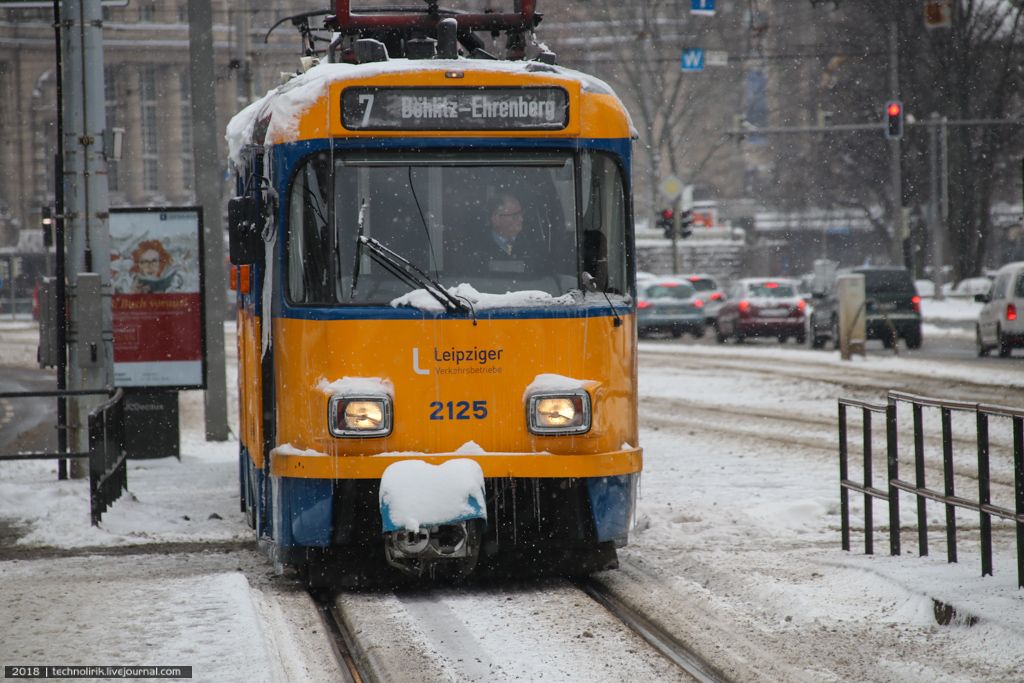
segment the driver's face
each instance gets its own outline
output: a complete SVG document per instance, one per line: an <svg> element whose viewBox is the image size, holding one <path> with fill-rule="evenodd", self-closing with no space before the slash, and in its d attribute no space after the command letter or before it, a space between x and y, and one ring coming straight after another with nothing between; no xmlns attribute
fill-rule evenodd
<svg viewBox="0 0 1024 683"><path fill-rule="evenodd" d="M513 239L522 231L523 223L523 215L520 203L514 199L508 199L491 215L491 226L494 231L506 239Z"/></svg>

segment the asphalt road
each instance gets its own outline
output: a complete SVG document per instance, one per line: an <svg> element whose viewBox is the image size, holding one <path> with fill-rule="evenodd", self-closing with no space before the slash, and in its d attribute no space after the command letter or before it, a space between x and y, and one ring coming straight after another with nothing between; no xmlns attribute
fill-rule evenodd
<svg viewBox="0 0 1024 683"><path fill-rule="evenodd" d="M56 450L56 398L0 398L0 455L25 451ZM0 371L0 393L51 390L56 388L54 371L3 367Z"/></svg>

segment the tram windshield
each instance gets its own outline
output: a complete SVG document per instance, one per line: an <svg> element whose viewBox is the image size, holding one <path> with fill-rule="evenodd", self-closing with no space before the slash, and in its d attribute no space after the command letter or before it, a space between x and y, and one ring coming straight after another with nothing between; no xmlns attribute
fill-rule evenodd
<svg viewBox="0 0 1024 683"><path fill-rule="evenodd" d="M627 209L621 172L611 156L603 153L542 153L502 152L482 153L417 151L385 153L321 153L308 158L298 169L290 190L287 232L287 294L292 304L385 305L408 292L411 287L374 260L366 247L357 249L360 236L374 240L402 257L445 288L467 283L483 294L535 290L558 296L580 288L580 281L592 282L602 291L621 294L627 292Z"/></svg>

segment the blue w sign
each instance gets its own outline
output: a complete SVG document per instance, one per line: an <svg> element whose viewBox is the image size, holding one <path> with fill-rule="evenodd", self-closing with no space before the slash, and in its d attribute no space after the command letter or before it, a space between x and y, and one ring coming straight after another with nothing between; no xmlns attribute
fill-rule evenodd
<svg viewBox="0 0 1024 683"><path fill-rule="evenodd" d="M683 49L681 56L681 70L684 72L699 72L704 70L704 49Z"/></svg>

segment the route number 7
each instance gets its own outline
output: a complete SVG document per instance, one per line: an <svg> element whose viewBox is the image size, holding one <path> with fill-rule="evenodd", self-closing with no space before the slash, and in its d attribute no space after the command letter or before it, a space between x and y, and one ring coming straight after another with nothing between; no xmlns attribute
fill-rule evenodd
<svg viewBox="0 0 1024 683"><path fill-rule="evenodd" d="M370 119L374 98L374 94L360 94L358 97L358 101L361 105L365 105L361 125L364 128L368 126Z"/></svg>

